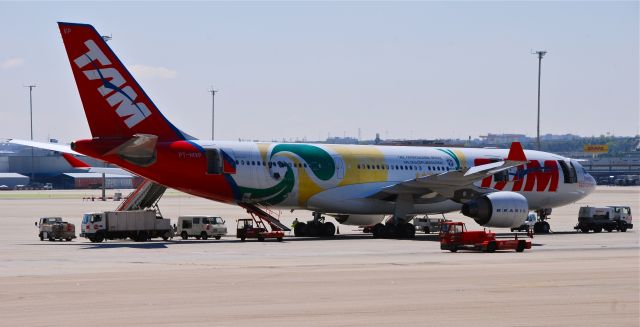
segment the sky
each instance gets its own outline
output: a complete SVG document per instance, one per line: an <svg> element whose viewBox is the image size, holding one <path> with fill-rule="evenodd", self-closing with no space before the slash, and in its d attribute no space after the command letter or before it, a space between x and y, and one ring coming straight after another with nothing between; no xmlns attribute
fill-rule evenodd
<svg viewBox="0 0 640 327"><path fill-rule="evenodd" d="M639 2L521 2L260 2L0 2L0 137L29 139L29 84L38 85L33 91L34 140L54 138L64 142L91 137L56 22L61 21L93 24L101 34L113 36L109 44L167 118L184 131L198 138L211 139L211 87L219 91L215 98L215 138L229 140L323 140L329 136L356 136L371 140L378 132L383 139L475 138L486 133L517 133L536 136L538 59L531 51L548 50L542 62L541 134L613 135L628 136L639 134L639 62Z"/></svg>

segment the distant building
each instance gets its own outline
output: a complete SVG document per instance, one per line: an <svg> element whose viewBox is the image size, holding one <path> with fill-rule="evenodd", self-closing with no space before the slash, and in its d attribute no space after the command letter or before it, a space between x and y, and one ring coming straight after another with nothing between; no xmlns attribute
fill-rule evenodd
<svg viewBox="0 0 640 327"><path fill-rule="evenodd" d="M73 168L62 156L59 152L48 150L33 148L21 145L5 142L0 142L0 172L8 172L17 173L28 176L34 175L34 182L50 182L46 179L65 173L76 172L82 172L82 170ZM82 157L81 160L91 166L102 167L106 167L105 163L95 159L87 157ZM112 165L107 166L112 168Z"/></svg>
<svg viewBox="0 0 640 327"><path fill-rule="evenodd" d="M359 143L357 138L353 137L330 137L326 139L326 143L329 144L357 144Z"/></svg>
<svg viewBox="0 0 640 327"><path fill-rule="evenodd" d="M103 181L101 173L65 173L58 176L53 179L56 185L61 188L68 189L74 189L101 188ZM141 179L141 178L128 175L123 175L105 174L105 185L107 189L125 189L137 187Z"/></svg>
<svg viewBox="0 0 640 327"><path fill-rule="evenodd" d="M490 133L486 135L481 135L480 138L483 142L487 144L506 144L514 142L519 142L523 143L528 141L530 139L526 135L522 134L492 134Z"/></svg>
<svg viewBox="0 0 640 327"><path fill-rule="evenodd" d="M16 188L15 187L15 186L20 185L28 185L30 181L29 177L20 174L14 173L0 173L0 186L3 185L10 189Z"/></svg>

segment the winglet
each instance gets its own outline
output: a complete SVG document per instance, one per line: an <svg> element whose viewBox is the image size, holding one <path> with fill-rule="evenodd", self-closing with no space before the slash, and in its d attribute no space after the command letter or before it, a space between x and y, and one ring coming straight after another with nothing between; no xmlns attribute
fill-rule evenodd
<svg viewBox="0 0 640 327"><path fill-rule="evenodd" d="M62 157L63 156L65 160L67 160L72 167L77 168L83 169L84 168L89 168L91 167L82 161L76 158L70 154L66 153L62 153Z"/></svg>
<svg viewBox="0 0 640 327"><path fill-rule="evenodd" d="M508 155L507 160L510 161L527 161L527 159L523 150L522 146L520 142L512 142Z"/></svg>

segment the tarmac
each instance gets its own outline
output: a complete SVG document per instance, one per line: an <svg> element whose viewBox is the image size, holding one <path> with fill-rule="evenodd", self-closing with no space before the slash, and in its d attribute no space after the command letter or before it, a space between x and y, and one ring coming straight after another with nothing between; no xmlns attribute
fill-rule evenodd
<svg viewBox="0 0 640 327"><path fill-rule="evenodd" d="M163 215L175 221L180 214L218 214L225 219L230 235L220 240L157 240L146 243L112 241L96 244L82 238L69 242L40 242L34 224L40 216L60 216L75 224L78 233L81 215L86 212L114 209L118 203L113 201L82 201L83 196L98 196L100 191L0 191L0 324L4 326L118 326L122 325L213 326L396 326L400 325L475 326L640 326L639 224L636 218L634 229L627 232L578 233L573 230L579 207L586 205L630 205L634 215L640 218L640 187L603 187L587 198L568 206L554 209L550 222L553 234L533 236L533 248L522 253L509 252L487 253L465 252L452 253L439 250L438 235L418 233L415 240L375 239L352 226L340 225L340 234L333 239L285 238L284 242L241 241L235 238L235 219L247 217L242 209L171 191L159 202ZM280 218L288 226L296 216L300 221L311 219L309 211L285 211ZM476 223L453 212L446 218L467 222L469 229L482 229Z"/></svg>

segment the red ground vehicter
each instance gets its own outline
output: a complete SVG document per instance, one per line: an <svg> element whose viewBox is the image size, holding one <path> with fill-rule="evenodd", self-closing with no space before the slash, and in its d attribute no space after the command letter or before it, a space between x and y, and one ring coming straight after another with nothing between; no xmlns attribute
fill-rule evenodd
<svg viewBox="0 0 640 327"><path fill-rule="evenodd" d="M517 236L513 239L496 239L496 234L492 232L482 231L467 231L465 224L462 222L443 222L441 226L440 239L441 250L447 250L454 252L461 250L469 250L491 252L498 250L513 250L520 252L531 248L531 242L526 240L518 240Z"/></svg>
<svg viewBox="0 0 640 327"><path fill-rule="evenodd" d="M254 219L238 219L237 224L237 238L240 238L242 242L247 238L256 238L260 241L263 241L268 238L275 238L279 241L282 241L284 236L284 231L269 231L261 220L253 218Z"/></svg>

